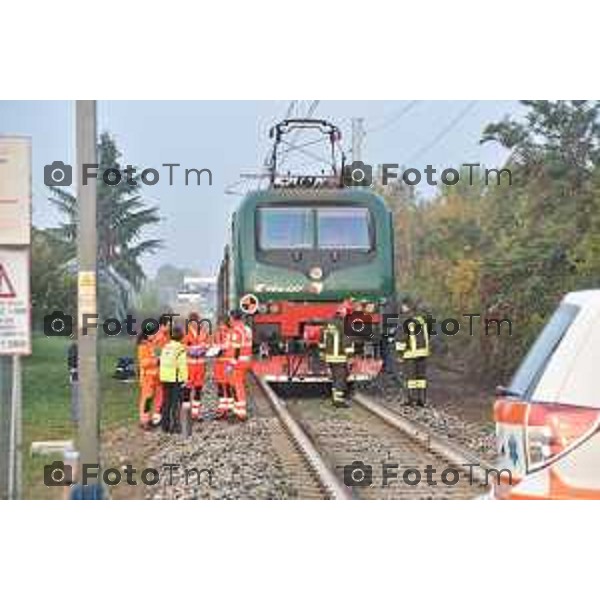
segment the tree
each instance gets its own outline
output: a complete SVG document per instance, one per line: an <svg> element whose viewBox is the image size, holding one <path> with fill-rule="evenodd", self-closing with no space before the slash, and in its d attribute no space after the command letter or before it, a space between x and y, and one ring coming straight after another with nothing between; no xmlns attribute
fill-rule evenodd
<svg viewBox="0 0 600 600"><path fill-rule="evenodd" d="M493 208L492 220L499 231L502 226L505 246L501 254L511 261L510 278L513 290L526 294L525 305L538 307L545 315L561 294L582 285L585 277L591 284L595 250L598 246L599 224L598 218L600 171L600 103L596 101L522 101L528 112L520 123L510 119L488 126L484 131L482 142L494 140L511 150L513 167L517 172L518 185L502 195L497 195L498 202Z"/></svg>
<svg viewBox="0 0 600 600"><path fill-rule="evenodd" d="M469 178L462 176L458 185L441 187L434 198L414 201L392 188L384 191L396 216L396 257L401 288L424 300L436 317L457 316L469 311L491 319L509 318L513 322L512 336L477 336L467 339L460 335L446 340L450 361L467 364L471 373L483 375L495 383L506 381L563 295L572 290L600 286L600 103L580 101L523 101L527 112L522 119L507 118L484 128L482 142L498 142L511 152L506 166L512 173L512 185L488 186L463 184Z"/></svg>
<svg viewBox="0 0 600 600"><path fill-rule="evenodd" d="M161 247L162 243L159 239L142 239L146 228L160 221L157 207L149 207L140 194L141 184L141 175L131 176L132 186L124 176L117 185L107 185L101 174L110 169L116 169L122 173L121 155L113 138L107 133L102 133L98 146L99 176L97 180L98 267L100 312L104 315L119 317L123 315L129 303L132 292L139 290L145 278L140 261L143 256ZM66 218L56 234L69 246L69 258L74 259L76 255L77 213L77 198L60 187L51 187L52 202Z"/></svg>
<svg viewBox="0 0 600 600"><path fill-rule="evenodd" d="M501 122L488 125L483 132L482 143L494 141L513 151L513 162L534 169L543 169L557 178L569 178L580 179L582 175L591 175L600 162L600 124L598 120L600 113L600 101L551 101L539 100L521 102L528 110L523 123L507 117Z"/></svg>
<svg viewBox="0 0 600 600"><path fill-rule="evenodd" d="M34 227L32 230L31 259L31 279L32 315L34 327L41 329L44 317L57 310L61 311L69 315L74 315L76 311L76 276L68 270L67 262L70 252L68 244L61 240L53 230L42 230Z"/></svg>

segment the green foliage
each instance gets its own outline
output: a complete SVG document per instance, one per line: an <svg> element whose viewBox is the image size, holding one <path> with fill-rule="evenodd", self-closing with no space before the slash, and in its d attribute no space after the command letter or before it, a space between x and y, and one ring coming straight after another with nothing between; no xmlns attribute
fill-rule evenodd
<svg viewBox="0 0 600 600"><path fill-rule="evenodd" d="M139 290L144 280L144 273L139 260L146 254L154 251L162 245L159 239L142 239L146 228L160 221L157 207L148 207L140 193L142 177L138 174L131 179L137 184L132 187L123 176L118 185L106 185L101 175L97 179L97 194L99 302L101 315L120 317L126 312L132 291ZM51 201L61 212L65 220L56 233L68 247L70 258L76 257L77 211L77 198L62 188L53 187ZM109 168L123 172L123 166L120 162L121 155L112 137L107 133L102 133L98 146L99 175Z"/></svg>
<svg viewBox="0 0 600 600"><path fill-rule="evenodd" d="M74 314L76 305L76 277L69 269L68 261L71 255L69 245L63 241L51 230L41 230L33 227L32 234L31 257L31 280L32 312L33 324L36 329L41 329L44 316L56 310L60 310L68 314Z"/></svg>
<svg viewBox="0 0 600 600"><path fill-rule="evenodd" d="M61 337L33 336L33 355L24 359L23 420L24 497L30 499L60 498L64 488L46 487L43 482L43 468L52 457L59 460L63 457L32 456L28 451L33 441L76 439L76 428L71 420L71 393L67 368L67 350L71 340ZM106 338L99 341L101 411L101 430L103 435L118 427L134 426L137 419L137 386L112 379L117 358L124 355L134 356L135 350L134 341L125 336L116 338Z"/></svg>
<svg viewBox="0 0 600 600"><path fill-rule="evenodd" d="M494 141L503 145L511 153L506 165L512 172L513 185L488 186L463 184L469 177L462 177L459 185L446 187L430 201L419 201L400 188L385 191L395 215L397 237L396 246L400 289L425 300L432 312L441 317L476 311L488 318L509 318L513 323L513 336L494 339L485 336L450 341L452 356L461 356L471 369L496 381L506 379L563 295L572 290L600 286L600 103L580 101L523 101L529 111L519 123L509 118L484 128L482 143Z"/></svg>
<svg viewBox="0 0 600 600"><path fill-rule="evenodd" d="M600 162L600 125L598 118L600 111L600 102L596 101L521 101L529 110L523 123L508 118L499 123L487 125L483 133L482 142L495 141L514 152L515 162L530 169L542 166L557 181L566 178L579 179L582 175L591 174Z"/></svg>

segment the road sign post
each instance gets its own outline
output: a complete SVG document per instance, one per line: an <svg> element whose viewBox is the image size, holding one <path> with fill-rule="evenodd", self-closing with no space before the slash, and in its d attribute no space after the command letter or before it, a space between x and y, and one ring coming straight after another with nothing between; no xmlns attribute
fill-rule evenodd
<svg viewBox="0 0 600 600"><path fill-rule="evenodd" d="M0 356L27 355L31 354L30 294L30 255L28 247L0 247Z"/></svg>
<svg viewBox="0 0 600 600"><path fill-rule="evenodd" d="M30 277L31 205L31 143L28 138L11 136L0 136L0 498L18 499L21 494L21 370L20 356L31 354Z"/></svg>
<svg viewBox="0 0 600 600"><path fill-rule="evenodd" d="M11 424L12 414L11 407L12 376L11 361L10 357L0 356L0 500L9 499L9 482L12 476L11 471L12 466L10 461L11 447Z"/></svg>

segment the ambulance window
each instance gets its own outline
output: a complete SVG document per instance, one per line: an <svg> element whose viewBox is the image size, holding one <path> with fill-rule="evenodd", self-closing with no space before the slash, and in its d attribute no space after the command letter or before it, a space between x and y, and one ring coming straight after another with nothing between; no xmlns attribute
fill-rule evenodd
<svg viewBox="0 0 600 600"><path fill-rule="evenodd" d="M578 306L570 304L562 303L548 322L536 340L518 369L509 387L510 392L515 395L526 399L530 398L543 374L548 363L580 310Z"/></svg>

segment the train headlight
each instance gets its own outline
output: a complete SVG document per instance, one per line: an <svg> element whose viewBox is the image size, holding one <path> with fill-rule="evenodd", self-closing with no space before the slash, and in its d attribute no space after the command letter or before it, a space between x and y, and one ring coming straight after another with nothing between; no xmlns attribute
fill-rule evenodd
<svg viewBox="0 0 600 600"><path fill-rule="evenodd" d="M364 306L364 311L367 313L373 313L376 311L376 307L374 303L366 303Z"/></svg>
<svg viewBox="0 0 600 600"><path fill-rule="evenodd" d="M269 312L272 314L278 314L280 311L280 306L279 304L274 302L269 304Z"/></svg>
<svg viewBox="0 0 600 600"><path fill-rule="evenodd" d="M314 280L320 280L323 276L323 272L321 268L317 266L312 268L311 268L309 272L309 277Z"/></svg>

